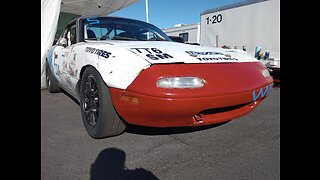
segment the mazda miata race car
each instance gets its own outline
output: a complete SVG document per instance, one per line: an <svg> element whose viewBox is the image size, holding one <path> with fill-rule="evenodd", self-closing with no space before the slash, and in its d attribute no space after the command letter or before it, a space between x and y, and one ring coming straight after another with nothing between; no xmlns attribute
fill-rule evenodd
<svg viewBox="0 0 320 180"><path fill-rule="evenodd" d="M79 101L84 125L89 135L94 138L102 138L122 134L127 124L155 127L177 127L209 125L232 120L249 113L271 92L273 79L264 65L244 51L211 47L191 45L173 42L169 37L158 28L151 24L136 20L116 17L81 17L70 22L55 45L50 48L47 58L47 86L49 92L57 92L63 89Z"/></svg>

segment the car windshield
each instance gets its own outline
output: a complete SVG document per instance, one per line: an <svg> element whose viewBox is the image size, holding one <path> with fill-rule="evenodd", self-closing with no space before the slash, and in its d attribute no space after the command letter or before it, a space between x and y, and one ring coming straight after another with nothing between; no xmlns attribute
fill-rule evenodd
<svg viewBox="0 0 320 180"><path fill-rule="evenodd" d="M94 17L92 18L84 18L83 20L84 40L115 40L138 41L172 41L167 35L154 25L140 21L136 20L122 18L104 17Z"/></svg>

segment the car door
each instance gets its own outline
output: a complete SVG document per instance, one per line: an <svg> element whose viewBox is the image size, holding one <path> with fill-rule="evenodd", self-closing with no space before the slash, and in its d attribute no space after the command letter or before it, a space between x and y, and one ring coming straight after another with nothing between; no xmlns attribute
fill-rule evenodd
<svg viewBox="0 0 320 180"><path fill-rule="evenodd" d="M75 69L75 54L76 54L73 50L73 49L77 42L76 41L76 23L73 23L68 26L63 34L62 38L64 38L67 40L67 44L60 49L58 53L57 58L55 61L55 65L56 63L58 68L59 66L60 78L61 82L60 83L64 88L72 92L74 92L74 91L76 84L76 80L77 82L76 76L78 72L79 71Z"/></svg>

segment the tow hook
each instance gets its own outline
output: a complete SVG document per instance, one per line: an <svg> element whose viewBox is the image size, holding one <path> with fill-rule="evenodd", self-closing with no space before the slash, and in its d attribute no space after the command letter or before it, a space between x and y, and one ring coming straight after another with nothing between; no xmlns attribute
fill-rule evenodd
<svg viewBox="0 0 320 180"><path fill-rule="evenodd" d="M250 108L252 108L257 104L256 100L255 102L249 104Z"/></svg>
<svg viewBox="0 0 320 180"><path fill-rule="evenodd" d="M194 123L195 125L203 123L203 118L200 113L199 115L197 114L195 115L194 115L193 119L196 121Z"/></svg>

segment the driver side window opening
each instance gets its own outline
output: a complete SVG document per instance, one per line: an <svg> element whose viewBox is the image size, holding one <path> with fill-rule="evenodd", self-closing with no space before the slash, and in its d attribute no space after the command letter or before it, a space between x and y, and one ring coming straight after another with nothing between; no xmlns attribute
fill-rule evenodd
<svg viewBox="0 0 320 180"><path fill-rule="evenodd" d="M67 35L66 39L67 37L67 42L68 42L67 46L70 46L76 43L76 28L75 24L73 25L68 29Z"/></svg>

